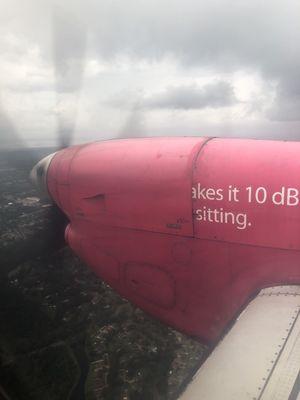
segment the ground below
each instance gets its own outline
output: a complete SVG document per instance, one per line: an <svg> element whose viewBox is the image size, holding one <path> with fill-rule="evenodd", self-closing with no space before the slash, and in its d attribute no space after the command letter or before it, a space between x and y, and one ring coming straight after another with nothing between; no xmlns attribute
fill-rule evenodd
<svg viewBox="0 0 300 400"><path fill-rule="evenodd" d="M62 247L63 217L45 201L41 201L27 179L31 159L26 152L15 153L0 158L0 267L0 398L15 400L103 400L166 400L175 399L181 387L202 362L208 351L206 346L158 322L119 296L87 268L69 249Z"/></svg>

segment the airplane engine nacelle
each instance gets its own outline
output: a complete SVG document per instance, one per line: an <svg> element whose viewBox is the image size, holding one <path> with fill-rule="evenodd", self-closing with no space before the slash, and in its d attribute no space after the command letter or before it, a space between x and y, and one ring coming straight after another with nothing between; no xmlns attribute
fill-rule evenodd
<svg viewBox="0 0 300 400"><path fill-rule="evenodd" d="M259 290L265 287L286 284L300 284L300 143L250 140L185 137L179 138L152 138L104 141L70 148L57 152L53 157L47 172L48 192L70 219L66 232L66 239L72 249L104 280L125 297L152 315L184 332L209 341L219 338L224 329Z"/></svg>

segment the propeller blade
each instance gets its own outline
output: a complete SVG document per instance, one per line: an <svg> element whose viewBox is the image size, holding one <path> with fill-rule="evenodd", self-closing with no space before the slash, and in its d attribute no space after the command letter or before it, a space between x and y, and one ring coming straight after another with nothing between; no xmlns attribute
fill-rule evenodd
<svg viewBox="0 0 300 400"><path fill-rule="evenodd" d="M130 109L129 113L126 119L117 136L118 139L129 138L133 138L141 137L145 136L145 119L144 112L140 105L140 99L138 98L132 105Z"/></svg>
<svg viewBox="0 0 300 400"><path fill-rule="evenodd" d="M79 93L82 83L86 48L87 30L86 25L81 16L76 14L76 10L64 9L62 5L57 5L53 10L53 48L54 66L57 100L56 98L57 126L57 136L60 149L66 147L71 144L74 132L77 112Z"/></svg>
<svg viewBox="0 0 300 400"><path fill-rule="evenodd" d="M6 163L11 167L16 168L23 168L30 169L37 161L37 160L32 151L29 150L25 144L24 140L21 138L13 124L0 103L0 146L1 158L5 159ZM12 150L24 150L21 155L20 151L17 157L15 151L13 156L12 154Z"/></svg>

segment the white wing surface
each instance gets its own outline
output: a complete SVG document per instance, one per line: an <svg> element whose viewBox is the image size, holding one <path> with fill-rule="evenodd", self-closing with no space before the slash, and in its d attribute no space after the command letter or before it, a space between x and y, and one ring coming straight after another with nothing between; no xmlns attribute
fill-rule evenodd
<svg viewBox="0 0 300 400"><path fill-rule="evenodd" d="M300 400L300 286L283 286L262 290L256 298L244 310L228 333L216 347L206 361L198 371L179 400Z"/></svg>

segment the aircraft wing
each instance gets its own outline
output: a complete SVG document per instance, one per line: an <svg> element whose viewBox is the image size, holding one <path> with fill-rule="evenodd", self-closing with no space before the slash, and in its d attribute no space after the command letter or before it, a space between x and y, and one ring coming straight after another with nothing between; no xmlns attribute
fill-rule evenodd
<svg viewBox="0 0 300 400"><path fill-rule="evenodd" d="M261 290L259 294L246 308L239 317L233 327L216 347L208 358L195 375L179 400L300 400L300 286L283 286Z"/></svg>

